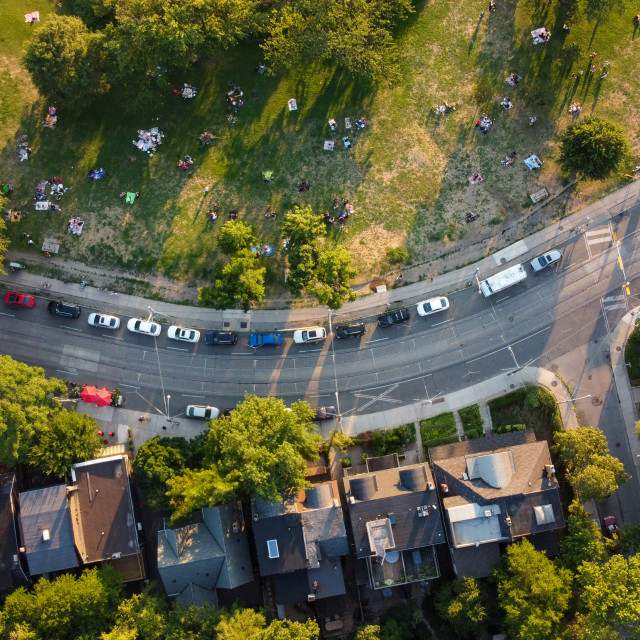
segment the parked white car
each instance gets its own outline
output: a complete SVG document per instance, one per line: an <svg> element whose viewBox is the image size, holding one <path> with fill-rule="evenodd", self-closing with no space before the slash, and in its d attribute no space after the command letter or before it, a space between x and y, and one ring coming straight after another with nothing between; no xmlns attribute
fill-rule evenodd
<svg viewBox="0 0 640 640"><path fill-rule="evenodd" d="M296 344L303 344L323 341L326 337L326 330L322 327L312 327L295 331L293 335L293 339Z"/></svg>
<svg viewBox="0 0 640 640"><path fill-rule="evenodd" d="M127 329L132 332L156 337L160 335L161 331L161 325L155 322L146 320L139 318L131 318L127 324Z"/></svg>
<svg viewBox="0 0 640 640"><path fill-rule="evenodd" d="M417 306L417 311L418 315L423 317L449 309L450 303L447 297L437 297L420 302Z"/></svg>
<svg viewBox="0 0 640 640"><path fill-rule="evenodd" d="M186 417L195 419L206 420L217 419L220 415L220 410L214 407L201 405L188 405L186 409Z"/></svg>
<svg viewBox="0 0 640 640"><path fill-rule="evenodd" d="M114 330L120 328L120 318L110 315L106 315L95 313L91 313L88 317L88 324L92 326L106 329L110 329Z"/></svg>
<svg viewBox="0 0 640 640"><path fill-rule="evenodd" d="M180 326L173 325L168 328L167 334L169 338L186 342L195 343L199 342L200 338L200 331L193 329L180 327Z"/></svg>
<svg viewBox="0 0 640 640"><path fill-rule="evenodd" d="M540 271L548 266L557 262L561 259L562 255L560 251L556 250L552 250L532 260L530 264L532 268L536 273Z"/></svg>

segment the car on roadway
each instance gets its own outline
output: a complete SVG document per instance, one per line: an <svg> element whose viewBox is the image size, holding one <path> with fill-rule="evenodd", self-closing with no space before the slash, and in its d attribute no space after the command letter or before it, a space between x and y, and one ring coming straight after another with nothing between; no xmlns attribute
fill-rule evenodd
<svg viewBox="0 0 640 640"><path fill-rule="evenodd" d="M161 326L159 323L139 318L131 318L127 324L127 329L132 332L156 337L160 335L161 331Z"/></svg>
<svg viewBox="0 0 640 640"><path fill-rule="evenodd" d="M238 337L236 332L232 332L216 331L206 332L205 339L206 345L236 345Z"/></svg>
<svg viewBox="0 0 640 640"><path fill-rule="evenodd" d="M423 317L449 309L450 305L449 299L446 297L436 297L418 303L417 310L418 315Z"/></svg>
<svg viewBox="0 0 640 640"><path fill-rule="evenodd" d="M62 301L55 301L51 300L48 305L48 311L55 315L73 318L78 318L81 314L81 308L77 305Z"/></svg>
<svg viewBox="0 0 640 640"><path fill-rule="evenodd" d="M544 254L533 259L530 264L532 268L535 272L539 272L548 266L557 262L562 258L561 252L557 250L552 250Z"/></svg>
<svg viewBox="0 0 640 640"><path fill-rule="evenodd" d="M603 518L604 532L605 536L610 538L614 536L613 535L618 533L619 529L618 525L617 520L614 516L607 516Z"/></svg>
<svg viewBox="0 0 640 640"><path fill-rule="evenodd" d="M388 311L378 317L378 324L382 329L396 324L408 321L410 317L410 313L407 307L397 309Z"/></svg>
<svg viewBox="0 0 640 640"><path fill-rule="evenodd" d="M314 420L318 421L331 420L335 419L337 416L337 409L333 406L326 406L324 407L319 407L315 408L315 415Z"/></svg>
<svg viewBox="0 0 640 640"><path fill-rule="evenodd" d="M217 419L220 415L220 410L214 407L201 405L188 405L185 412L186 417L194 419L205 420Z"/></svg>
<svg viewBox="0 0 640 640"><path fill-rule="evenodd" d="M322 327L311 327L294 331L293 337L294 343L298 344L315 343L325 340L326 336L326 330Z"/></svg>
<svg viewBox="0 0 640 640"><path fill-rule="evenodd" d="M341 339L351 338L358 337L362 337L365 333L365 325L362 323L356 323L358 324L346 325L341 325L336 328L335 332L336 338Z"/></svg>
<svg viewBox="0 0 640 640"><path fill-rule="evenodd" d="M282 338L281 334L273 333L267 334L252 334L249 339L249 345L254 348L265 346L280 346L282 343Z"/></svg>
<svg viewBox="0 0 640 640"><path fill-rule="evenodd" d="M35 297L30 295L16 292L10 291L6 293L4 298L4 302L10 305L17 306L25 308L32 308L35 304Z"/></svg>
<svg viewBox="0 0 640 640"><path fill-rule="evenodd" d="M194 329L171 325L168 329L167 334L168 338L191 343L197 343L200 339L200 332Z"/></svg>
<svg viewBox="0 0 640 640"><path fill-rule="evenodd" d="M120 319L115 316L95 313L91 313L88 318L88 324L95 327L114 330L118 329L120 326Z"/></svg>

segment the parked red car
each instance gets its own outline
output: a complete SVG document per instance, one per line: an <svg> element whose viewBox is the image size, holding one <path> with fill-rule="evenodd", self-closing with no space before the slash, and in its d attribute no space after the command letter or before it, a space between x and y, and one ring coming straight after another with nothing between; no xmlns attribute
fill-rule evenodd
<svg viewBox="0 0 640 640"><path fill-rule="evenodd" d="M605 536L609 537L613 537L613 535L618 533L619 529L618 525L617 520L614 516L607 516L603 518L604 530Z"/></svg>
<svg viewBox="0 0 640 640"><path fill-rule="evenodd" d="M35 297L25 294L10 291L5 294L4 302L11 305L29 308L33 307L35 304Z"/></svg>

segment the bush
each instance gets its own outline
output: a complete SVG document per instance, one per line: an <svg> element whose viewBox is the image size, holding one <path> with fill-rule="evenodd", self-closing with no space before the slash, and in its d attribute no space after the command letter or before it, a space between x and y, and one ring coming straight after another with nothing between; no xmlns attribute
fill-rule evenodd
<svg viewBox="0 0 640 640"><path fill-rule="evenodd" d="M361 456L361 460L363 464L366 464L366 462L368 458L369 457L367 452L363 452Z"/></svg>
<svg viewBox="0 0 640 640"><path fill-rule="evenodd" d="M477 439L483 437L483 431L471 430L465 430L465 434L468 440Z"/></svg>
<svg viewBox="0 0 640 640"><path fill-rule="evenodd" d="M401 246L397 247L391 247L387 248L385 257L385 261L390 265L395 266L403 264L407 262L409 258L409 251L404 247Z"/></svg>
<svg viewBox="0 0 640 640"><path fill-rule="evenodd" d="M456 424L453 412L446 412L430 418L421 420L420 423L421 434L423 442L427 442L436 438L440 438L450 436L456 432Z"/></svg>
<svg viewBox="0 0 640 640"><path fill-rule="evenodd" d="M630 382L632 386L640 386L640 325L638 325L630 335L625 346L625 361L629 364L628 371Z"/></svg>
<svg viewBox="0 0 640 640"><path fill-rule="evenodd" d="M379 430L371 432L370 437L370 445L375 456L381 456L393 453L402 453L403 448L415 444L416 440L415 426L412 422L390 430Z"/></svg>
<svg viewBox="0 0 640 640"><path fill-rule="evenodd" d="M459 441L459 438L457 434L439 438L435 438L424 442L424 446L425 452L430 448L441 445L454 443Z"/></svg>
<svg viewBox="0 0 640 640"><path fill-rule="evenodd" d="M516 424L512 425L505 425L500 427L496 427L493 431L497 434L499 434L526 430L528 427L524 424Z"/></svg>
<svg viewBox="0 0 640 640"><path fill-rule="evenodd" d="M482 433L483 431L484 422L480 413L480 409L478 404L475 404L468 407L462 408L458 412L462 422L464 430L467 435L472 431Z"/></svg>
<svg viewBox="0 0 640 640"><path fill-rule="evenodd" d="M351 458L347 457L341 459L341 463L343 468L347 468L352 466L352 462Z"/></svg>
<svg viewBox="0 0 640 640"><path fill-rule="evenodd" d="M489 401L488 404L490 409L502 407L512 404L516 403L520 403L524 400L525 396L525 389L519 388L512 392Z"/></svg>

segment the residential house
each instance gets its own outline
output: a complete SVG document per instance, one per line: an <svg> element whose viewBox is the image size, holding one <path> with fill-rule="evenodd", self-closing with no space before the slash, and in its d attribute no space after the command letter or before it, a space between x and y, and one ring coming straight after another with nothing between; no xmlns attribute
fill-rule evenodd
<svg viewBox="0 0 640 640"><path fill-rule="evenodd" d="M434 481L427 464L413 464L401 467L397 455L367 459L367 472L343 478L357 558L366 560L371 588L378 589L439 577L439 570L434 546L446 542Z"/></svg>
<svg viewBox="0 0 640 640"><path fill-rule="evenodd" d="M56 486L19 493L20 512L19 517L20 538L22 543L21 552L25 554L30 575L34 576L72 569L80 566L76 551L66 485Z"/></svg>
<svg viewBox="0 0 640 640"><path fill-rule="evenodd" d="M254 580L247 533L241 504L237 502L203 509L191 524L175 528L166 526L158 532L158 570L167 595L186 605L201 605L207 602L215 607L218 603L216 589L232 590Z"/></svg>
<svg viewBox="0 0 640 640"><path fill-rule="evenodd" d="M77 552L83 566L106 561L119 571L127 582L146 578L144 559L138 539L138 529L129 480L131 468L127 455L119 454L76 464L71 469L72 484L68 487L74 539Z"/></svg>
<svg viewBox="0 0 640 640"><path fill-rule="evenodd" d="M430 456L447 520L450 548L456 572L460 576L484 577L488 575L492 566L500 561L500 544L511 542L525 536L535 536L543 547L557 547L554 531L565 526L557 480L546 441L536 441L533 431L527 430L430 448Z"/></svg>
<svg viewBox="0 0 640 640"><path fill-rule="evenodd" d="M15 484L15 473L0 474L0 592L26 584L26 577L20 565L17 534L15 518L17 498Z"/></svg>
<svg viewBox="0 0 640 640"><path fill-rule="evenodd" d="M282 502L271 503L256 499L252 500L252 523L256 552L261 576L273 578L275 601L281 616L285 606L305 602L313 602L333 597L342 597L346 594L341 560L349 551L343 514L339 499L337 482L331 481L318 484L295 495L285 497Z"/></svg>

